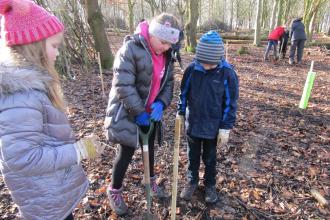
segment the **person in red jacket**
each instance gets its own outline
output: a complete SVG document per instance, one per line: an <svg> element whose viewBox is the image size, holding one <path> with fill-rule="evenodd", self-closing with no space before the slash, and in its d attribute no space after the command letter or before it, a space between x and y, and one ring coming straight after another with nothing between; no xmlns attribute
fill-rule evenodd
<svg viewBox="0 0 330 220"><path fill-rule="evenodd" d="M268 58L269 51L273 48L274 57L277 61L278 57L277 52L277 48L278 42L283 35L284 35L285 31L285 27L284 26L280 26L278 27L277 27L273 30L270 33L268 37L268 43L265 54L264 55L264 59L265 61L268 60L269 56Z"/></svg>

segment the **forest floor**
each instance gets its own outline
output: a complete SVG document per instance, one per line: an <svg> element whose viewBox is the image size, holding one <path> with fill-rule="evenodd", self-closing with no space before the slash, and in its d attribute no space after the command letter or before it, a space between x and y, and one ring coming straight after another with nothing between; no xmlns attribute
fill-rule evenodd
<svg viewBox="0 0 330 220"><path fill-rule="evenodd" d="M277 63L263 62L264 47L255 47L251 45L243 45L248 48L249 54L237 55L236 51L241 45L229 44L229 62L234 65L240 80L240 95L238 104L237 121L227 146L218 149L217 158L217 189L220 199L216 204L210 205L204 203L204 188L201 184L190 203L178 198L177 219L329 219L330 213L329 205L322 205L310 194L313 188L329 201L330 197L330 75L330 55L318 47L305 48L303 64L290 66L287 59L281 60ZM74 212L75 219L140 219L141 214L146 210L146 198L142 184L143 168L141 151L137 150L124 181L124 197L130 209L129 215L119 217L112 213L105 192L106 187L111 181L111 171L117 147L106 142L102 129L107 102L107 98L102 97L100 78L97 69L91 70L86 75L77 67L74 80L63 80L65 96L69 104L68 110L69 118L78 138L94 133L98 134L106 146L105 152L99 160L83 162L90 184L89 191ZM170 195L172 179L172 160L174 141L174 122L180 82L183 74L176 67L174 100L164 115L164 142L162 146L156 146L156 165L155 170L159 177L159 182ZM11 199L8 190L0 176L0 219L14 219L18 211ZM301 111L298 106L312 59L314 63L314 70L317 74L308 108ZM180 150L178 191L181 191L186 179L187 157L186 149L187 143L183 136ZM160 201L153 201L152 212L162 219L169 219L171 198ZM104 75L106 95L109 91L111 86L111 73ZM181 56L185 67L192 61L193 55L185 53ZM122 42L122 37L112 40L113 51L117 51ZM203 171L201 164L200 174L202 184Z"/></svg>

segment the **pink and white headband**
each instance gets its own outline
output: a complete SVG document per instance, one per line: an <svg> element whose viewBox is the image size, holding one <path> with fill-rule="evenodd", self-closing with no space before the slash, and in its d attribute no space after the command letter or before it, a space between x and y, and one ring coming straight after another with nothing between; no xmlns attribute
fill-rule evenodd
<svg viewBox="0 0 330 220"><path fill-rule="evenodd" d="M172 44L174 44L178 42L179 41L179 37L180 31L177 29L171 27L171 23L166 21L164 25L159 23L155 21L153 21L150 23L149 30L149 34L150 34L160 39L168 42Z"/></svg>

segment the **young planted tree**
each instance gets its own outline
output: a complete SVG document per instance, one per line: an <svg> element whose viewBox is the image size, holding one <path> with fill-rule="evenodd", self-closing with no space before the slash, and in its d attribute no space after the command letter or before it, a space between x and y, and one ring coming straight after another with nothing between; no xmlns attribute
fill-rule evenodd
<svg viewBox="0 0 330 220"><path fill-rule="evenodd" d="M254 43L254 45L259 46L260 44L260 29L261 17L262 1L263 0L258 0L257 3L257 11L255 25Z"/></svg>
<svg viewBox="0 0 330 220"><path fill-rule="evenodd" d="M95 46L96 51L100 52L100 56L102 65L102 67L106 69L110 69L112 66L114 58L110 47L104 27L104 24L103 17L98 4L98 1L92 0L86 0L85 5L86 3L88 22L92 30L93 38L94 38Z"/></svg>
<svg viewBox="0 0 330 220"><path fill-rule="evenodd" d="M196 44L197 46L196 35L196 31L197 21L199 16L199 12L198 7L199 6L198 1L194 0L189 0L188 3L188 20L185 26L186 36L185 44L186 46L186 50L191 52L195 52Z"/></svg>

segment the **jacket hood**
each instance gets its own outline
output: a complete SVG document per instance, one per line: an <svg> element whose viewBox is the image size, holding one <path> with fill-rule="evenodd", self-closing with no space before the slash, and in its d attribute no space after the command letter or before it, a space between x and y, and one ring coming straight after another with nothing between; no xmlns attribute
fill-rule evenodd
<svg viewBox="0 0 330 220"><path fill-rule="evenodd" d="M49 84L52 79L48 74L39 70L35 67L31 66L23 67L17 67L13 65L3 64L5 63L0 63L0 96L10 95L17 92L21 92L31 90L38 90L42 91L47 92L47 84Z"/></svg>

